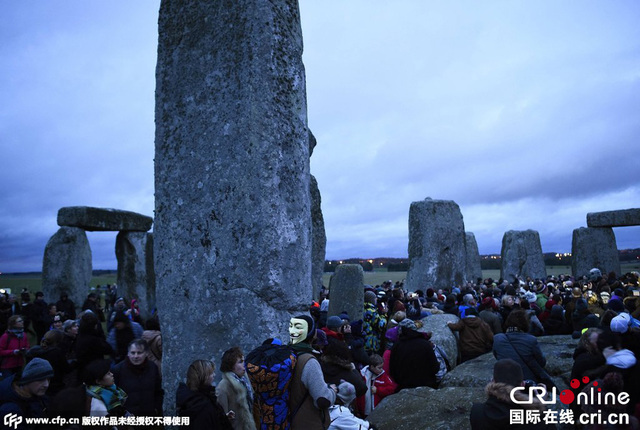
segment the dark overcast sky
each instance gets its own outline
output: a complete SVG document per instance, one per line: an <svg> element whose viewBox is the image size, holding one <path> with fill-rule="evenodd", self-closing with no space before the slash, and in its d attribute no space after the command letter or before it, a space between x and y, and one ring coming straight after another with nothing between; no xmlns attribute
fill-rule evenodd
<svg viewBox="0 0 640 430"><path fill-rule="evenodd" d="M305 48L309 126L318 140L310 166L320 185L327 235L327 258L407 256L409 203L429 197L456 201L460 205L467 231L475 233L481 253L498 253L505 230L539 230L544 251L570 252L572 230L585 225L587 212L640 207L640 1L493 1L469 2L301 0L300 4ZM0 2L0 143L2 150L0 206L0 272L40 270L46 240L57 231L56 217L59 207L77 205L119 208L153 215L154 102L158 1L24 1ZM115 268L114 233L89 233L95 268ZM640 247L640 227L615 229L619 249Z"/></svg>

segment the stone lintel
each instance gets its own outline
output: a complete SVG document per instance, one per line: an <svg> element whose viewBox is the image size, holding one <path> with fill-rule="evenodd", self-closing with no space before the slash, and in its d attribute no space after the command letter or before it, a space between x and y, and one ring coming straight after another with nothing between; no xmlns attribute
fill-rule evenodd
<svg viewBox="0 0 640 430"><path fill-rule="evenodd" d="M74 206L72 207L64 207L59 210L57 220L59 226L77 227L89 231L137 231L144 232L149 231L153 223L153 218L148 216L128 211L106 208L101 208L81 206Z"/></svg>
<svg viewBox="0 0 640 430"><path fill-rule="evenodd" d="M587 215L587 223L588 227L611 227L634 226L640 225L640 208L631 208L631 209L608 211L589 213Z"/></svg>

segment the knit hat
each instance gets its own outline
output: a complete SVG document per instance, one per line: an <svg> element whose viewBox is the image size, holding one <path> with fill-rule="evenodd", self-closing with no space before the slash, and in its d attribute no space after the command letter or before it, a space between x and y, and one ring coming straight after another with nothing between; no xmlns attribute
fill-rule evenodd
<svg viewBox="0 0 640 430"><path fill-rule="evenodd" d="M354 385L342 379L338 387L338 391L337 395L344 405L348 406L355 398L356 394Z"/></svg>
<svg viewBox="0 0 640 430"><path fill-rule="evenodd" d="M608 303L608 309L610 309L618 313L624 312L624 306L623 302L619 299L610 299Z"/></svg>
<svg viewBox="0 0 640 430"><path fill-rule="evenodd" d="M610 327L612 332L622 333L626 333L628 330L630 322L630 318L628 314L623 312L617 316L612 319L610 323Z"/></svg>
<svg viewBox="0 0 640 430"><path fill-rule="evenodd" d="M416 326L415 322L408 318L404 318L399 324L400 327L407 328L414 330L417 330L417 326Z"/></svg>
<svg viewBox="0 0 640 430"><path fill-rule="evenodd" d="M530 303L536 302L537 298L535 293L528 291L530 292L525 293L525 299Z"/></svg>
<svg viewBox="0 0 640 430"><path fill-rule="evenodd" d="M494 382L507 384L513 386L519 386L523 379L523 374L522 367L515 361L511 359L501 359L495 363L493 371L493 378Z"/></svg>
<svg viewBox="0 0 640 430"><path fill-rule="evenodd" d="M47 360L40 358L36 357L29 362L24 368L20 377L18 381L18 385L25 385L37 381L45 380L45 379L53 377L54 373L53 369L51 365Z"/></svg>
<svg viewBox="0 0 640 430"><path fill-rule="evenodd" d="M334 331L338 331L338 330L343 324L342 319L338 316L332 316L327 319L326 327L331 330Z"/></svg>
<svg viewBox="0 0 640 430"><path fill-rule="evenodd" d="M343 311L339 316L342 320L346 320L348 323L351 320L349 314L345 311Z"/></svg>
<svg viewBox="0 0 640 430"><path fill-rule="evenodd" d="M63 322L63 331L66 332L75 324L77 327L77 321L75 320L71 320L71 319Z"/></svg>
<svg viewBox="0 0 640 430"><path fill-rule="evenodd" d="M377 298L376 294L372 291L368 291L364 293L364 300L366 303L370 303L375 304L377 299Z"/></svg>

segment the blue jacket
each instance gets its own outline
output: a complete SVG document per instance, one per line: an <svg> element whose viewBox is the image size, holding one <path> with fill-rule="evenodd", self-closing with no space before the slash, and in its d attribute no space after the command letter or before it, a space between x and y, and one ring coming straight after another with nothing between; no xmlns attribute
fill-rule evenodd
<svg viewBox="0 0 640 430"><path fill-rule="evenodd" d="M0 382L0 418L8 414L16 414L21 417L36 418L45 417L45 407L49 401L47 395L39 397L34 396L30 398L22 398L14 391L12 384L15 378L14 374ZM24 419L23 419L16 429L24 429L28 428Z"/></svg>
<svg viewBox="0 0 640 430"><path fill-rule="evenodd" d="M541 378L535 375L541 375L546 374L544 367L546 364L546 360L535 337L527 333L519 332L512 332L495 334L493 342L493 354L497 360L508 358L513 360L520 364L525 380L529 379L540 383Z"/></svg>

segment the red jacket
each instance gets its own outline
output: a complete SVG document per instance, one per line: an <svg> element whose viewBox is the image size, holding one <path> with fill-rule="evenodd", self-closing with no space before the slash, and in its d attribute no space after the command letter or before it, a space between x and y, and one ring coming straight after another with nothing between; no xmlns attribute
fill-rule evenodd
<svg viewBox="0 0 640 430"><path fill-rule="evenodd" d="M397 388L397 384L392 380L388 373L383 371L380 375L376 375L369 371L368 365L361 372L363 377L367 383L367 392L356 399L356 405L359 412L364 416L368 415L379 403L383 398L395 392ZM376 393L371 393L371 387L376 386ZM370 395L369 399L366 398Z"/></svg>
<svg viewBox="0 0 640 430"><path fill-rule="evenodd" d="M0 369L10 369L23 366L24 364L24 354L14 354L14 350L19 350L23 349L24 352L30 348L26 333L20 339L8 331L0 336L0 357L2 357L2 361L0 365Z"/></svg>

